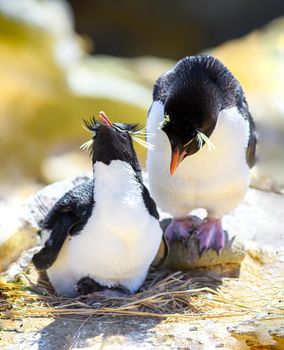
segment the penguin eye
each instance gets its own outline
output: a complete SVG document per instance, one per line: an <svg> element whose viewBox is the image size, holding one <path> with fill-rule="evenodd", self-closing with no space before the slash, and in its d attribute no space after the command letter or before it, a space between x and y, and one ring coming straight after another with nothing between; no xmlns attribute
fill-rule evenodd
<svg viewBox="0 0 284 350"><path fill-rule="evenodd" d="M165 127L170 123L170 119L169 115L166 114L165 113L164 118L161 123L160 126L161 130L162 129Z"/></svg>
<svg viewBox="0 0 284 350"><path fill-rule="evenodd" d="M120 135L124 138L126 138L128 133L126 132L121 132Z"/></svg>

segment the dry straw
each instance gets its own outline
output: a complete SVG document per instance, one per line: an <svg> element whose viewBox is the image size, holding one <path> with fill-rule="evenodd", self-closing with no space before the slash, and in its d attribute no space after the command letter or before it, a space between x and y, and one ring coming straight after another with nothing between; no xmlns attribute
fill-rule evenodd
<svg viewBox="0 0 284 350"><path fill-rule="evenodd" d="M21 275L20 280L9 283L0 282L0 306L1 318L15 319L34 316L39 317L66 315L75 315L83 317L88 317L98 315L117 315L138 316L175 319L199 319L220 318L227 319L232 317L241 319L248 316L266 319L284 319L284 308L279 301L280 290L274 290L275 303L270 298L264 299L252 293L244 298L236 292L241 289L238 283L239 279L231 280L224 279L221 286L220 281L205 277L197 277L191 278L189 272L171 272L163 270L151 271L140 292L132 295L128 295L124 293L106 294L102 292L97 292L86 296L82 296L74 299L58 297L54 294L50 285L46 279L41 278L37 284L33 283L37 278L34 268L30 268L30 272ZM242 281L243 290L250 290L252 285L244 286ZM263 293L269 294L268 287L263 289ZM226 288L231 283L236 286Z"/></svg>

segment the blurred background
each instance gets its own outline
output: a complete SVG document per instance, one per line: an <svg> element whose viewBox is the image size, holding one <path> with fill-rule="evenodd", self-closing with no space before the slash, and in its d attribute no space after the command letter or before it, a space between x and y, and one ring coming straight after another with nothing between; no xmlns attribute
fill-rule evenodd
<svg viewBox="0 0 284 350"><path fill-rule="evenodd" d="M132 121L144 124L151 101L152 86L157 77L169 68L180 58L201 52L213 54L224 62L244 87L252 113L257 123L260 142L258 148L259 162L253 173L252 185L258 188L284 193L284 16L284 2L280 0L230 0L171 1L167 0L145 1L103 0L0 0L0 201L27 196L43 185L91 170L90 158L78 147L90 137L81 126L83 118L88 119L103 110L115 121ZM137 145L140 161L145 165L145 151Z"/></svg>

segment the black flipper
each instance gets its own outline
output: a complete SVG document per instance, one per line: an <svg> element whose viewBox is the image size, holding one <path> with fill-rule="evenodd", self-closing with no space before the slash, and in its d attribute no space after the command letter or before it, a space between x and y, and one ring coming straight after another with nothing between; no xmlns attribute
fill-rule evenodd
<svg viewBox="0 0 284 350"><path fill-rule="evenodd" d="M237 89L236 103L239 110L243 116L249 123L249 138L247 147L246 152L246 160L249 167L250 168L251 168L255 165L256 161L256 154L257 136L255 124L253 119L250 113L246 99L243 91L240 85L238 91Z"/></svg>
<svg viewBox="0 0 284 350"><path fill-rule="evenodd" d="M148 211L150 215L151 215L157 219L158 221L159 219L159 214L157 210L156 204L155 202L150 195L150 194L147 188L143 183L142 186L142 192L143 200Z"/></svg>
<svg viewBox="0 0 284 350"><path fill-rule="evenodd" d="M257 136L256 131L255 124L252 118L250 116L249 120L250 126L250 131L249 140L246 152L246 160L249 167L252 168L255 164L257 159L256 154Z"/></svg>
<svg viewBox="0 0 284 350"><path fill-rule="evenodd" d="M154 201L150 195L149 191L146 186L142 183L141 182L142 188L142 194L143 200L147 210L149 213L151 215L158 220L159 220L159 215L155 201ZM169 247L168 249L168 244L164 236L163 234L160 246L153 261L152 260L151 266L156 268L162 266L166 259L168 255Z"/></svg>
<svg viewBox="0 0 284 350"><path fill-rule="evenodd" d="M33 257L32 261L37 269L41 270L45 270L51 267L51 266L55 261L63 245L66 238L70 232L70 230L74 227L80 222L78 218L71 212L66 212L58 213L58 218L51 232L50 237L46 241L43 248L37 253Z"/></svg>
<svg viewBox="0 0 284 350"><path fill-rule="evenodd" d="M94 205L93 196L93 180L89 180L82 184L77 186L65 194L61 198L50 211L42 224L42 230L51 230L50 236L46 241L43 248L39 252L35 254L32 260L36 268L43 270L50 268L54 262L55 262L67 236L79 234L90 216Z"/></svg>

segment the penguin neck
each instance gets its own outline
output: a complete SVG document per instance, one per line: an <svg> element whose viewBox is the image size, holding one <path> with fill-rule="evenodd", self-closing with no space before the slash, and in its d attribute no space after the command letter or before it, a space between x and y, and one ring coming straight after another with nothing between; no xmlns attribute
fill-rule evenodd
<svg viewBox="0 0 284 350"><path fill-rule="evenodd" d="M108 165L102 162L96 162L93 167L95 186L94 197L95 201L110 199L112 201L118 200L119 201L123 198L128 197L130 193L138 192L137 189L141 192L141 190L139 190L140 186L137 175L134 170L130 164L121 160L112 160Z"/></svg>

